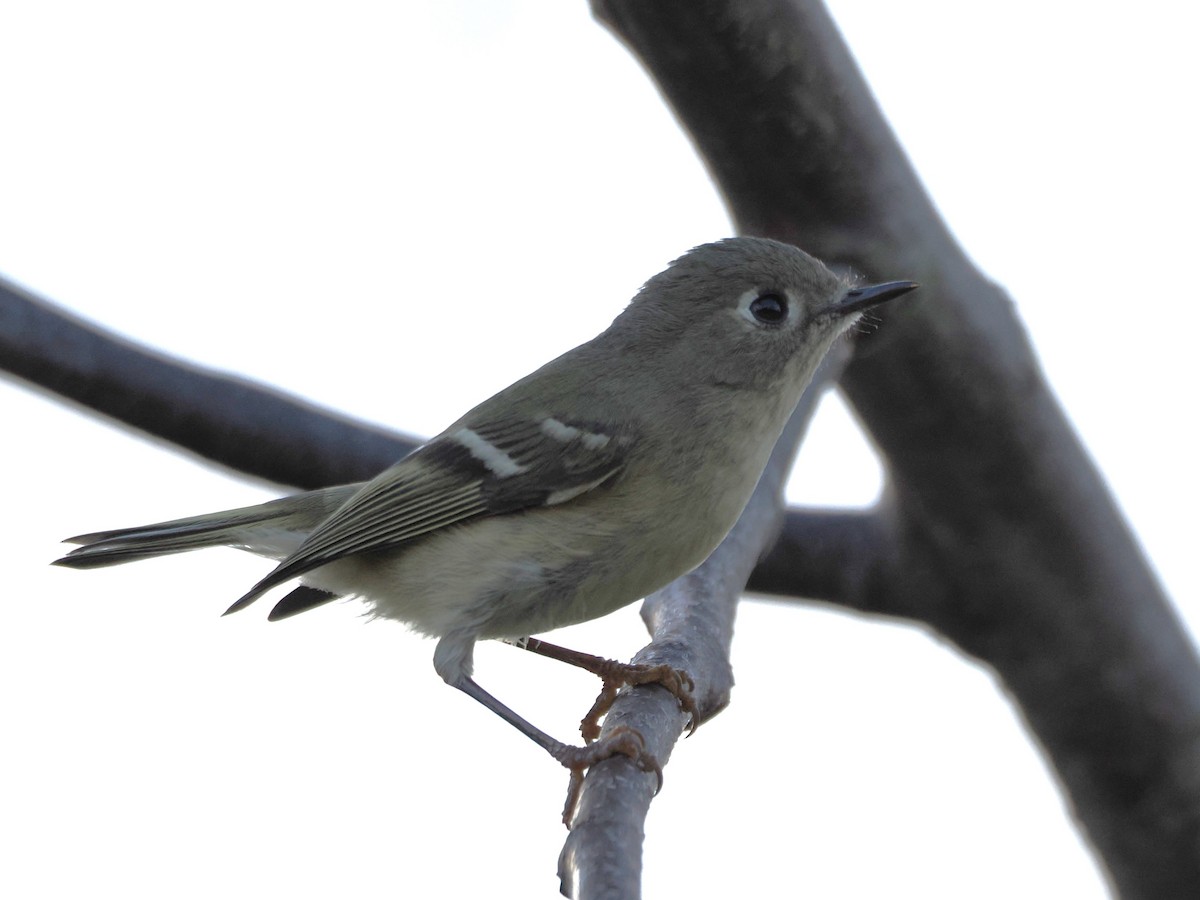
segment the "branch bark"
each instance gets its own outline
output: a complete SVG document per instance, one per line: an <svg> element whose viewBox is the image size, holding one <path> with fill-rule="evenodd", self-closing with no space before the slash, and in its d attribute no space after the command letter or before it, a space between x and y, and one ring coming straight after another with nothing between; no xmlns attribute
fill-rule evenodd
<svg viewBox="0 0 1200 900"><path fill-rule="evenodd" d="M69 314L11 282L0 277L0 369L67 400L230 469L279 484L307 489L366 480L418 446L418 440L356 421L238 377L195 366L138 345Z"/></svg>
<svg viewBox="0 0 1200 900"><path fill-rule="evenodd" d="M649 4L626 0L594 0L594 12L640 59L696 142L741 231L797 243L829 262L847 264L874 277L912 277L923 285L919 301L891 311L869 351L852 361L840 383L885 457L891 487L886 500L869 519L840 520L835 557L870 548L877 552L842 568L825 556L822 588L830 600L929 623L963 649L996 669L1055 767L1078 818L1123 897L1200 896L1200 671L1194 647L1047 386L1007 296L975 271L934 211L823 6L813 0L678 0ZM801 568L786 556L807 535L793 518L792 538L780 543L756 583L787 590L781 570Z"/></svg>
<svg viewBox="0 0 1200 900"><path fill-rule="evenodd" d="M811 597L927 623L998 672L1054 766L1078 818L1123 897L1167 898L1200 896L1200 667L1193 647L1042 377L1009 300L970 265L936 214L878 110L825 10L813 0L595 0L595 12L641 59L697 143L742 232L776 237L873 276L915 278L924 290L897 311L847 367L840 382L886 459L890 489L877 509L860 515L789 511L780 539L750 576L751 589ZM0 365L22 378L233 469L304 488L363 479L407 452L413 442L233 378L166 359L48 308L15 286L0 285ZM706 574L653 598L645 610L656 639L653 659L696 669L706 708L719 704L728 691L726 620L738 587L765 542L759 497ZM604 858L583 835L604 830L608 772L619 760L590 775L576 828L563 856L564 884L584 897L604 893ZM653 718L666 730L665 758L682 724L672 701ZM698 617L705 627L678 643L727 667L674 655L681 622L690 629ZM632 806L620 827L639 844L643 800L630 794ZM623 695L612 720L641 715ZM640 703L661 694L652 688L628 693Z"/></svg>

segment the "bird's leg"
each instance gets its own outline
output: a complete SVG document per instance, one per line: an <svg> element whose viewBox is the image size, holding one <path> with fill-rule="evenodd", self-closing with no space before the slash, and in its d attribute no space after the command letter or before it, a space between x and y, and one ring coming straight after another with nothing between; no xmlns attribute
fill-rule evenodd
<svg viewBox="0 0 1200 900"><path fill-rule="evenodd" d="M585 741L591 743L600 736L600 721L611 707L621 687L648 684L660 684L675 696L682 710L690 716L689 735L700 722L699 712L692 694L694 682L686 672L664 664L654 665L624 663L554 645L536 638L526 637L505 642L520 648L584 669L602 678L602 691L581 722L580 729Z"/></svg>
<svg viewBox="0 0 1200 900"><path fill-rule="evenodd" d="M643 772L654 773L657 778L656 792L661 788L663 779L661 766L653 756L646 752L642 735L632 728L620 727L613 729L603 740L580 747L564 744L531 724L482 688L470 676L462 675L449 683L479 702L532 740L570 771L570 779L567 797L563 812L563 823L569 827L582 788L584 772L594 764L617 754L628 756Z"/></svg>

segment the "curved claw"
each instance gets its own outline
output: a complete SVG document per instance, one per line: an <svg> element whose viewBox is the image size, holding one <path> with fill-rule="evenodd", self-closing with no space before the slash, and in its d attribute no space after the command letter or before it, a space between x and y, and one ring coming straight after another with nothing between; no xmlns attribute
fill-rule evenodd
<svg viewBox="0 0 1200 900"><path fill-rule="evenodd" d="M603 680L602 690L591 708L581 721L580 730L583 737L589 744L600 736L600 721L613 705L621 687L657 684L669 691L677 700L682 711L690 715L687 730L689 736L695 731L701 719L693 694L695 682L687 672L665 664L654 665L622 663L605 659L604 666L593 669Z"/></svg>
<svg viewBox="0 0 1200 900"><path fill-rule="evenodd" d="M642 772L655 774L657 780L655 795L661 790L664 781L662 768L655 757L646 751L644 738L638 731L627 726L617 726L605 738L581 747L563 745L551 754L571 772L562 818L564 825L569 828L577 807L583 784L585 771L597 763L618 754L626 756L632 760Z"/></svg>

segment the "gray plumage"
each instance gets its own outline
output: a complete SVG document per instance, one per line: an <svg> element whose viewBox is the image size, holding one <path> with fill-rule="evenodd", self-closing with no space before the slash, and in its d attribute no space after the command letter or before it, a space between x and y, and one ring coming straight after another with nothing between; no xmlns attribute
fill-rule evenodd
<svg viewBox="0 0 1200 900"><path fill-rule="evenodd" d="M304 493L259 505L136 528L87 534L70 540L81 545L57 563L82 569L214 545L232 546L278 560L278 565L228 609L237 611L273 588L298 578L303 588L283 599L271 617L291 614L336 596L360 596L377 616L397 619L438 640L434 665L445 680L481 699L471 678L472 647L478 639L519 637L598 617L648 594L702 562L731 528L749 498L780 432L829 345L863 310L915 287L907 282L852 290L821 263L793 247L764 239L738 238L696 247L646 283L609 329L480 404L436 437L367 483Z"/></svg>

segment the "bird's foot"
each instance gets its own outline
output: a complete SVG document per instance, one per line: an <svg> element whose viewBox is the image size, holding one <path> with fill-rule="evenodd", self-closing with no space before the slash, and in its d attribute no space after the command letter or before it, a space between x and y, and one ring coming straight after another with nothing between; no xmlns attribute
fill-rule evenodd
<svg viewBox="0 0 1200 900"><path fill-rule="evenodd" d="M689 715L690 719L687 729L690 735L699 724L700 716L693 694L694 682L687 672L665 664L651 665L621 662L596 658L597 662L588 668L602 679L602 690L591 708L581 721L580 730L586 742L596 741L600 734L600 722L610 709L622 687L649 684L661 685L676 697L682 711Z"/></svg>
<svg viewBox="0 0 1200 900"><path fill-rule="evenodd" d="M586 771L595 764L616 755L623 755L631 759L641 771L655 774L657 781L655 794L661 789L663 782L662 768L655 757L646 751L644 738L638 731L627 726L617 726L606 736L581 747L562 744L550 751L552 756L571 772L567 796L562 815L563 822L569 829L577 807Z"/></svg>
<svg viewBox="0 0 1200 900"><path fill-rule="evenodd" d="M663 664L624 663L566 648L533 637L505 640L516 647L584 669L600 677L603 683L602 691L581 723L581 732L586 742L596 741L600 733L599 722L612 706L621 687L648 684L660 684L675 696L681 708L690 718L687 732L692 733L700 722L699 711L693 696L694 681L685 671Z"/></svg>

